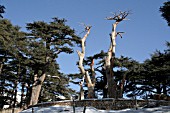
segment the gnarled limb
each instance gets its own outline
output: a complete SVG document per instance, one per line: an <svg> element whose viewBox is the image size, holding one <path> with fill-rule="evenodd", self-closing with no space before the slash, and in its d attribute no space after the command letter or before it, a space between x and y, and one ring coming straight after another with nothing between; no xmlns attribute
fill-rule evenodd
<svg viewBox="0 0 170 113"><path fill-rule="evenodd" d="M119 11L119 13L112 13L113 15L113 17L106 17L107 20L116 20L114 21L118 22L125 20L129 20L125 18L130 14L130 11L123 11L125 12Z"/></svg>
<svg viewBox="0 0 170 113"><path fill-rule="evenodd" d="M87 82L88 92L88 98L92 98L93 96L92 97L92 93L94 90L94 85L93 85L90 77L88 71L85 71L83 64L83 62L85 54L85 43L86 39L90 32L91 26L86 26L85 29L87 32L81 40L82 43L81 44L82 51L80 52L81 51L77 51L79 58L79 66L78 66L80 70L81 74L85 76L86 84ZM82 87L84 86L82 86L84 82L80 82L80 99L84 98L83 96L82 98L83 91ZM84 77L83 78L84 80Z"/></svg>
<svg viewBox="0 0 170 113"><path fill-rule="evenodd" d="M87 30L87 32L83 38L81 40L81 44L82 52L78 51L77 51L79 58L79 68L82 74L85 75L85 71L83 66L83 62L85 54L85 43L86 39L90 32L90 29L91 27L86 26L85 30Z"/></svg>

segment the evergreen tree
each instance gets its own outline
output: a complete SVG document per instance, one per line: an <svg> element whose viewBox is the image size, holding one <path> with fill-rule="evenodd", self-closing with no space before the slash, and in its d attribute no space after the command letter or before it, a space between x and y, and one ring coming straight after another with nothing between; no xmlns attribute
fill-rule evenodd
<svg viewBox="0 0 170 113"><path fill-rule="evenodd" d="M72 46L73 48L74 44L78 44L80 43L79 36L78 38L75 34L75 31L65 24L66 20L64 19L53 18L53 21L49 23L48 23L41 21L30 23L27 24L27 29L30 30L29 37L30 41L32 42L29 49L30 50L29 54L31 62L31 64L30 64L32 67L34 79L32 80L34 81L32 89L31 103L29 103L35 105L38 101L38 99L40 92L41 87L47 75L59 76L59 75L52 73L50 69L53 67L56 62L56 59L61 52L68 53L72 53L73 51Z"/></svg>
<svg viewBox="0 0 170 113"><path fill-rule="evenodd" d="M132 60L127 67L128 70L126 72L126 78L127 76L126 80L125 89L124 87L126 95L126 96L130 97L134 96L139 95L139 94L141 90L139 88L141 85L142 80L143 82L143 76L142 78L141 73L142 65L138 62L134 60Z"/></svg>
<svg viewBox="0 0 170 113"><path fill-rule="evenodd" d="M0 17L3 18L2 14L5 13L5 9L4 11L5 7L2 5L0 5Z"/></svg>
<svg viewBox="0 0 170 113"><path fill-rule="evenodd" d="M73 92L73 89L68 88L68 84L69 80L67 76L59 72L59 65L56 61L56 59L61 52L72 54L73 50L73 46L80 43L79 37L76 36L75 31L65 24L66 20L54 18L52 22L48 23L38 21L40 22L28 23L27 27L31 32L26 34L26 33L19 31L21 29L17 26L13 26L8 20L0 20L0 76L1 74L0 81L0 99L1 103L0 108L3 108L4 104L8 104L12 107L15 107L16 105L20 105L20 107L30 104L30 100L33 100L34 96L36 99L34 104L38 102L38 96L39 98L40 91L42 84L45 79L45 84L43 84L42 93L43 95L39 99L41 101L45 101L44 99L49 100L57 94L61 94L69 98L69 93ZM18 91L21 92L21 101L19 104L16 99ZM32 94L34 91L37 95ZM49 97L46 95L51 95ZM38 86L38 91L37 89Z"/></svg>
<svg viewBox="0 0 170 113"><path fill-rule="evenodd" d="M2 108L4 104L9 104L12 106L11 104L13 104L13 108L15 106L16 102L16 98L18 83L19 82L20 66L19 59L23 59L23 56L21 55L22 47L24 47L20 45L24 45L24 39L25 33L21 32L19 27L18 26L14 26L7 20L2 20L4 19L0 20L0 77L1 75L0 81L0 85L1 101L6 101L1 103L1 108Z"/></svg>
<svg viewBox="0 0 170 113"><path fill-rule="evenodd" d="M163 14L161 14L163 18L167 21L169 27L170 25L170 1L166 1L168 2L164 2L164 5L160 7L160 12Z"/></svg>
<svg viewBox="0 0 170 113"><path fill-rule="evenodd" d="M157 51L153 54L152 53L151 59L146 60L144 64L145 68L145 69L148 73L147 72L147 77L149 85L152 89L156 89L155 90L151 90L151 92L153 92L157 94L163 94L168 95L169 89L170 91L169 86L169 82L168 82L170 79L170 59L169 61L170 55L170 49L169 42L167 42L167 45L168 49L163 52Z"/></svg>
<svg viewBox="0 0 170 113"><path fill-rule="evenodd" d="M169 91L170 91L169 87L170 73L170 59L169 61L170 55L169 42L167 42L167 47L169 48L163 51L165 52L156 51L156 52L152 54L151 58L144 61L144 63L133 65L133 68L127 72L128 79L127 86L124 88L127 90L125 90L129 97L137 95L140 96L151 94L160 94L169 95Z"/></svg>

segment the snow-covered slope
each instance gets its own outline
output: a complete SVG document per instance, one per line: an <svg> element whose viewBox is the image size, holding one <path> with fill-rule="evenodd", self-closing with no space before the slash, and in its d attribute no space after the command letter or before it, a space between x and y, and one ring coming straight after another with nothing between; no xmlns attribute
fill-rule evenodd
<svg viewBox="0 0 170 113"><path fill-rule="evenodd" d="M162 107L148 108L139 108L138 110L134 109L130 109L116 110L99 110L93 107L87 107L86 109L86 113L170 113L170 106L160 106ZM57 106L43 107L35 107L32 109L32 108L25 110L19 113L32 113L32 111L33 109L34 113L73 113L73 107L71 106L61 106L55 105ZM83 113L84 107L76 107L75 110L76 113Z"/></svg>

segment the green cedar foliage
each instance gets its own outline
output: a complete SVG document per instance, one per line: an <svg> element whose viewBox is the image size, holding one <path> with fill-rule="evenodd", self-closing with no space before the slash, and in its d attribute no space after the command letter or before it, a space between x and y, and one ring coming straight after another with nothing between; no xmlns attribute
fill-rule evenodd
<svg viewBox="0 0 170 113"><path fill-rule="evenodd" d="M5 7L2 5L0 5L0 17L3 18L2 13L5 13L5 9L4 11Z"/></svg>
<svg viewBox="0 0 170 113"><path fill-rule="evenodd" d="M59 72L59 66L56 60L57 59L59 54L63 52L63 53L67 53L69 54L73 53L73 48L75 45L80 43L80 39L75 33L74 29L70 28L69 26L65 24L67 20L63 19L53 18L53 21L48 23L41 21L30 23L27 24L27 28L30 32L28 35L29 40L32 42L29 49L30 50L29 54L31 62L32 68L34 71L39 70L40 72L39 76L40 78L42 72L46 73L46 75L56 76L60 78L60 84L54 82L56 81L51 78L47 77L46 76L45 83L47 84L43 84L43 86L41 94L43 94L41 99L42 101L50 99L50 97L54 97L55 94L58 93L67 97L69 97L68 93L74 91L69 88L68 87L68 82L69 80L67 76ZM49 79L53 81L49 82ZM48 97L47 95L52 95ZM54 83L56 84L54 86L53 82Z"/></svg>
<svg viewBox="0 0 170 113"><path fill-rule="evenodd" d="M148 94L160 94L169 95L170 91L169 87L170 83L169 84L170 78L170 49L169 42L167 42L167 45L168 49L164 50L164 52L157 51L152 54L150 59L145 60L144 63L139 64L137 65L133 65L133 68L129 70L127 74L128 78L128 80L127 84L125 88L125 91L129 97L136 95L140 96Z"/></svg>
<svg viewBox="0 0 170 113"><path fill-rule="evenodd" d="M170 82L169 84L170 78L170 49L169 42L167 42L167 46L168 48L163 52L157 51L152 54L151 59L146 60L144 63L145 68L144 68L147 72L147 79L149 80L148 82L150 87L153 89L157 89L154 91L152 90L152 92L159 94L164 93L162 94L168 95L170 90L169 88Z"/></svg>
<svg viewBox="0 0 170 113"><path fill-rule="evenodd" d="M165 2L163 6L160 7L160 12L163 14L161 14L163 18L167 21L169 27L170 25L170 1L166 1L168 2Z"/></svg>
<svg viewBox="0 0 170 113"><path fill-rule="evenodd" d="M19 83L22 70L21 67L22 60L24 60L24 56L22 54L23 47L25 43L24 44L25 37L24 39L25 33L18 31L21 29L17 26L13 26L10 22L11 21L1 19L0 22L0 77L0 100L3 102L0 102L1 103L0 108L2 108L4 104L10 104L10 106L14 106L16 102L16 96L18 83ZM13 105L11 105L11 100L13 103Z"/></svg>
<svg viewBox="0 0 170 113"><path fill-rule="evenodd" d="M54 18L52 22L48 23L40 21L32 23L27 23L27 29L31 32L25 33L20 31L20 27L11 25L10 21L1 19L0 22L0 104L1 109L5 104L9 104L11 107L15 107L15 105L19 105L21 107L29 103L31 97L32 87L34 83L34 75L37 71L39 78L43 72L47 73L45 74L55 76L60 78L59 82L56 82L59 80L55 78L46 77L45 82L43 85L42 92L43 96L40 96L39 100L45 100L48 95L52 95L46 100L52 99L56 93L61 94L68 98L69 98L69 93L74 91L70 89L68 84L69 80L67 76L59 72L59 65L56 60L61 52L66 53L72 53L74 45L80 43L79 37L76 36L75 31L65 24L66 20L62 19ZM21 102L17 104L16 95L18 89L21 94Z"/></svg>

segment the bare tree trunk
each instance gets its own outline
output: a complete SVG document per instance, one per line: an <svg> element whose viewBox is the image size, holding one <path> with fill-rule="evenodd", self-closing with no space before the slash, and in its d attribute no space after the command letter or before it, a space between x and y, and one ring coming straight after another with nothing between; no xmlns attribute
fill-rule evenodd
<svg viewBox="0 0 170 113"><path fill-rule="evenodd" d="M164 83L162 87L163 91L163 94L166 95L167 95L167 87Z"/></svg>
<svg viewBox="0 0 170 113"><path fill-rule="evenodd" d="M87 70L85 76L86 79L85 79L87 83L88 91L88 98L94 98L94 84L93 84L89 75L88 71Z"/></svg>
<svg viewBox="0 0 170 113"><path fill-rule="evenodd" d="M111 43L109 49L107 53L107 56L105 60L106 78L107 77L108 93L109 98L117 98L117 84L114 79L113 66L115 54L116 43L116 39L117 35L120 35L121 39L122 37L121 33L124 33L122 32L116 32L116 28L119 23L124 20L125 20L126 16L130 13L128 12L121 12L118 14L114 14L113 13L114 17L109 17L105 19L110 20L115 20L115 23L112 24L112 31L110 35Z"/></svg>
<svg viewBox="0 0 170 113"><path fill-rule="evenodd" d="M15 108L17 101L17 86L18 84L16 80L14 83L14 92L13 99L13 103L12 107ZM13 111L13 113L14 113L14 112Z"/></svg>
<svg viewBox="0 0 170 113"><path fill-rule="evenodd" d="M23 83L21 83L21 97L20 108L22 108L24 104L23 105L23 101L24 99L23 100L24 96L24 88L25 84Z"/></svg>
<svg viewBox="0 0 170 113"><path fill-rule="evenodd" d="M4 88L3 90L4 86L3 86L5 83L5 79L3 79L5 78L1 79L1 83L0 92L0 97L3 97L4 95ZM0 64L0 74L2 73L5 60L5 58L3 58ZM5 100L1 99L0 100L1 105L0 103L0 109L2 109L4 105L4 103L3 105L4 101ZM4 57L5 57L5 56L4 55ZM0 75L1 76L3 75Z"/></svg>
<svg viewBox="0 0 170 113"><path fill-rule="evenodd" d="M94 59L92 59L90 66L92 77L91 76L92 84L93 84L91 88L93 88L89 91L93 91L89 93L90 95L89 96L90 98L94 98L95 97L95 93L94 88L96 83L96 79L95 74L96 76L94 69Z"/></svg>
<svg viewBox="0 0 170 113"><path fill-rule="evenodd" d="M124 74L121 82L119 86L120 86L119 97L119 98L123 98L123 94L124 86L126 77L126 73L125 76Z"/></svg>
<svg viewBox="0 0 170 113"><path fill-rule="evenodd" d="M113 66L115 51L116 41L115 43L116 36L116 32L115 30L118 23L114 23L112 26L112 32L110 36L111 42L110 47L107 53L107 56L105 60L106 76L107 77L108 93L109 98L115 98L116 96L116 88L115 86L116 84L113 77L114 76L113 73Z"/></svg>
<svg viewBox="0 0 170 113"><path fill-rule="evenodd" d="M36 77L39 75L35 74L34 77L34 81L35 81L32 87L32 91L30 104L33 105L37 104L38 102L38 100L40 93L42 85L42 83L43 83L46 76L46 75L44 72L40 78Z"/></svg>
<svg viewBox="0 0 170 113"><path fill-rule="evenodd" d="M82 78L84 79L85 78L87 84L88 90L88 98L93 98L94 96L94 84L93 84L89 75L88 71L85 71L84 67L83 66L83 62L85 54L85 43L86 39L90 32L91 27L87 26L86 26L85 30L87 30L87 32L83 38L81 40L82 44L81 42L82 50L82 52L78 51L77 51L79 58L79 66L78 66L82 75L84 75L86 76ZM81 91L80 92L80 95L82 90L82 85L83 83L83 82L79 84L81 84L80 87ZM83 98L82 95L79 96L82 98Z"/></svg>
<svg viewBox="0 0 170 113"><path fill-rule="evenodd" d="M104 75L103 81L104 79L104 83L103 94L103 98L107 98L107 97L108 93L107 95L108 91L107 80L106 74L105 76L106 72Z"/></svg>
<svg viewBox="0 0 170 113"><path fill-rule="evenodd" d="M5 58L3 58L1 63L0 66L0 74L2 73L3 65L5 64L3 64L5 60Z"/></svg>
<svg viewBox="0 0 170 113"><path fill-rule="evenodd" d="M83 86L83 82L80 82L79 85L80 85L80 89L79 100L83 100L84 98L84 93Z"/></svg>
<svg viewBox="0 0 170 113"><path fill-rule="evenodd" d="M26 100L26 107L25 105L26 108L31 105L31 101L29 100L31 100L32 88L29 83L26 87L27 91L26 92L26 97L25 102Z"/></svg>

